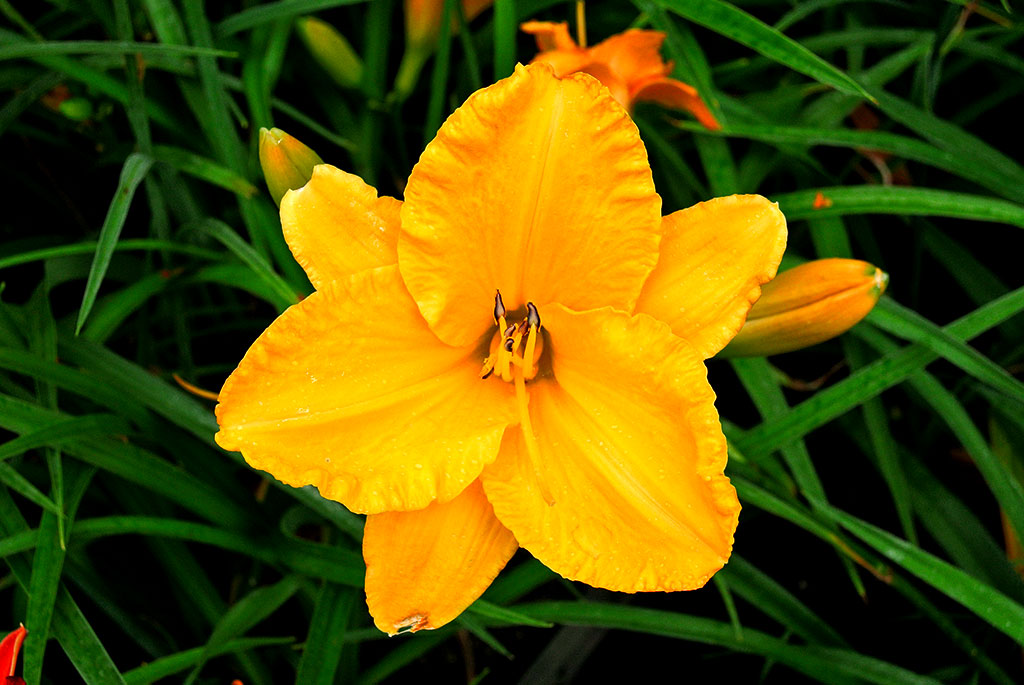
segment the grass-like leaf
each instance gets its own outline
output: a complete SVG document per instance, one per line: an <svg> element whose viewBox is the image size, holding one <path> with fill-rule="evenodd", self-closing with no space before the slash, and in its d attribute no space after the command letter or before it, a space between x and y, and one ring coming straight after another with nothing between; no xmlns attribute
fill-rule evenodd
<svg viewBox="0 0 1024 685"><path fill-rule="evenodd" d="M1019 604L987 585L981 583L975 578L913 545L851 515L836 509L828 509L828 515L845 528L897 564L971 610L981 618L1020 644L1024 645L1024 605Z"/></svg>
<svg viewBox="0 0 1024 685"><path fill-rule="evenodd" d="M663 7L742 44L771 59L845 93L861 96L869 100L874 99L863 87L848 75L819 57L803 46L742 10L722 0L655 0Z"/></svg>
<svg viewBox="0 0 1024 685"><path fill-rule="evenodd" d="M110 204L107 215L101 228L96 250L76 324L76 334L81 330L93 305L128 214L135 191L153 164L153 158L138 153L134 153L126 159L114 197Z"/></svg>
<svg viewBox="0 0 1024 685"><path fill-rule="evenodd" d="M569 625L581 625L615 628L715 645L726 645L737 651L754 653L771 658L813 678L832 683L872 682L886 685L898 683L921 685L938 681L852 651L838 648L792 646L779 639L748 628L744 628L742 640L737 638L730 624L689 615L641 608L586 602L545 602L533 604L518 605L516 609L531 616Z"/></svg>
<svg viewBox="0 0 1024 685"><path fill-rule="evenodd" d="M1024 206L1002 200L975 195L928 188L881 186L851 186L847 187L827 187L775 195L770 198L779 203L788 219L793 220L821 217L866 214L884 214L937 216L1003 223L1024 228Z"/></svg>

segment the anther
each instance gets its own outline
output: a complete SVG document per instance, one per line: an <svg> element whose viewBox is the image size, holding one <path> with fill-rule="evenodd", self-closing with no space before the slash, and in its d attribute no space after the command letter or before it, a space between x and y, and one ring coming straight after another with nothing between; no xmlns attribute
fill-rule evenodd
<svg viewBox="0 0 1024 685"><path fill-rule="evenodd" d="M540 319L538 311L534 304L531 302L527 302L527 316L526 320L527 324L530 328L539 328L540 324Z"/></svg>
<svg viewBox="0 0 1024 685"><path fill-rule="evenodd" d="M507 337L504 342L504 349L508 352L512 352L516 343L512 337Z"/></svg>
<svg viewBox="0 0 1024 685"><path fill-rule="evenodd" d="M500 291L496 290L495 303L493 312L495 323L499 325L501 320L506 314L506 310L503 303Z"/></svg>

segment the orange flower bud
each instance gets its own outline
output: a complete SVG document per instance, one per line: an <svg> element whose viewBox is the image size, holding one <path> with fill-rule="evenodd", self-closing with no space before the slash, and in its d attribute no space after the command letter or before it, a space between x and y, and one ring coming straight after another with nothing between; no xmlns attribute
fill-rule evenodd
<svg viewBox="0 0 1024 685"><path fill-rule="evenodd" d="M27 632L24 626L20 627L6 636L0 643L0 677L9 685L24 685L25 681L21 678L15 676L18 654Z"/></svg>
<svg viewBox="0 0 1024 685"><path fill-rule="evenodd" d="M865 261L833 258L812 261L779 274L776 278L763 286L760 299L754 304L742 329L719 356L728 357L771 355L803 348L832 338L848 330L868 314L888 285L888 274Z"/></svg>
<svg viewBox="0 0 1024 685"><path fill-rule="evenodd" d="M324 162L313 150L285 132L277 128L268 129L260 128L259 157L268 189L276 204L280 205L281 200L287 191L300 188L312 178L313 167Z"/></svg>
<svg viewBox="0 0 1024 685"><path fill-rule="evenodd" d="M439 34L444 0L406 0L404 5L407 47L420 48L425 47L433 51ZM467 22L472 20L486 8L492 4L494 0L462 0L462 8ZM453 32L457 27L458 19L453 17Z"/></svg>
<svg viewBox="0 0 1024 685"><path fill-rule="evenodd" d="M296 23L296 28L301 38L314 58L340 87L347 88L356 88L362 79L363 63L344 36L327 23L314 17L302 17Z"/></svg>
<svg viewBox="0 0 1024 685"><path fill-rule="evenodd" d="M404 7L406 35L405 51L395 81L395 93L400 101L408 97L416 84L419 74L427 60L436 48L439 37L444 6L444 0L405 0ZM462 11L466 21L471 21L485 9L492 4L494 0L461 0ZM457 16L453 16L451 24L452 36L459 29L459 21Z"/></svg>

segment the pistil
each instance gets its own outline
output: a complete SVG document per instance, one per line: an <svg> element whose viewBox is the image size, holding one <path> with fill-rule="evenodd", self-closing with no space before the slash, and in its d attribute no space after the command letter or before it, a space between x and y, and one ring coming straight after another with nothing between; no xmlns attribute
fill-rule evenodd
<svg viewBox="0 0 1024 685"><path fill-rule="evenodd" d="M555 502L540 469L541 462L537 442L533 430L528 407L529 399L525 386L523 369L516 369L514 380L516 392L517 407L520 420L520 426L528 457L535 474L535 479L543 499L548 506L552 506Z"/></svg>

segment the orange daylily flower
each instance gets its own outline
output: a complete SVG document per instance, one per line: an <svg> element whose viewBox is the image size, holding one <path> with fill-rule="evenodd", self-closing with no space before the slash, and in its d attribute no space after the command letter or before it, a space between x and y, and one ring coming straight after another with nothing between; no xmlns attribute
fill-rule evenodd
<svg viewBox="0 0 1024 685"><path fill-rule="evenodd" d="M472 95L444 124L411 173L403 202L379 195L357 177L327 165L316 166L309 184L284 196L280 211L286 240L317 291L282 314L255 342L219 393L217 442L288 484L317 486L323 495L367 516L363 545L368 606L378 628L389 633L439 627L457 616L482 593L520 545L564 577L624 592L697 589L729 560L740 504L724 471L727 450L704 365L739 329L762 284L774 276L786 242L785 220L776 205L756 195L714 199L663 218L640 133L626 112L594 78L581 73L560 80L547 65L531 65Z"/></svg>
<svg viewBox="0 0 1024 685"><path fill-rule="evenodd" d="M570 35L567 23L531 21L521 24L520 29L535 36L540 53L532 61L551 65L559 77L578 72L588 73L602 82L626 109L631 111L636 102L653 102L669 108L688 111L708 129L716 130L721 128L694 87L669 77L673 64L664 62L659 52L666 35L661 31L630 29L589 48L578 45Z"/></svg>
<svg viewBox="0 0 1024 685"><path fill-rule="evenodd" d="M22 644L28 632L23 625L6 636L0 643L0 675L3 679L4 685L25 685L24 679L15 675L17 660Z"/></svg>
<svg viewBox="0 0 1024 685"><path fill-rule="evenodd" d="M726 357L771 355L801 349L833 338L847 331L867 316L887 287L889 276L884 271L865 261L851 259L830 258L810 261L781 273L763 288L761 296L750 311L743 327L719 356Z"/></svg>

